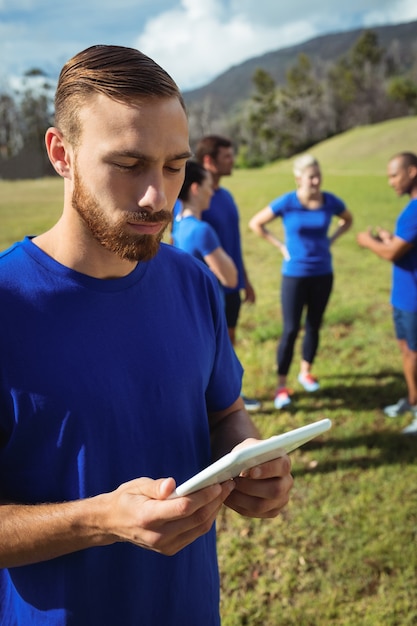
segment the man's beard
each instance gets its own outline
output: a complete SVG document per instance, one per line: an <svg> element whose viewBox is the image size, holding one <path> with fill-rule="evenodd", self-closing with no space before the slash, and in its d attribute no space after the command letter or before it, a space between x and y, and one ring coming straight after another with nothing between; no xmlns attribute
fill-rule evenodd
<svg viewBox="0 0 417 626"><path fill-rule="evenodd" d="M162 210L155 213L151 211L141 210L124 213L122 218L112 224L101 209L98 203L81 182L77 169L75 167L74 176L74 188L72 198L72 206L77 211L95 240L106 249L116 254L123 259L131 261L147 261L153 258L157 253L164 233L171 220L171 212ZM145 223L166 223L157 235L137 235L124 232L128 221L132 224Z"/></svg>

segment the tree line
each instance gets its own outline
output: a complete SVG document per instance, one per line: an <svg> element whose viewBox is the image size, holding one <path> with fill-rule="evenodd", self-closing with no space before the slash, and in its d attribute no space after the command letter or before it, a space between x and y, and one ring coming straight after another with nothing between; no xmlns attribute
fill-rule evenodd
<svg viewBox="0 0 417 626"><path fill-rule="evenodd" d="M377 34L371 30L365 30L345 55L330 63L313 62L306 54L300 54L295 64L287 71L285 84L277 85L269 73L261 68L257 69L252 77L254 88L252 97L240 105L239 110L223 117L210 118L208 103L190 108L190 127L192 144L201 134L220 132L230 136L235 140L237 151L237 165L244 167L260 166L278 159L286 158L307 149L318 142L358 126L376 123L389 119L417 114L417 53L406 65L400 55L395 42L387 50L380 46Z"/></svg>
<svg viewBox="0 0 417 626"><path fill-rule="evenodd" d="M53 103L54 83L39 69L32 69L23 76L18 87L13 90L6 87L0 87L0 178L35 178L52 174L53 170L46 155L44 139L46 129L53 123Z"/></svg>
<svg viewBox="0 0 417 626"><path fill-rule="evenodd" d="M238 110L224 115L212 113L209 101L189 106L191 146L205 133L223 133L233 138L237 149L237 165L241 167L257 167L278 159L287 158L321 141L360 125L371 124L394 118L417 114L417 55L406 65L394 44L387 50L380 46L376 32L367 29L346 54L330 63L313 62L306 54L301 54L287 72L285 84L277 85L271 75L262 68L257 69L252 78L254 90L251 97L239 105ZM44 132L53 122L53 101L54 85L40 69L33 69L25 74L18 89L13 91L0 86L0 178L33 178L50 175L53 171L47 158L44 146Z"/></svg>

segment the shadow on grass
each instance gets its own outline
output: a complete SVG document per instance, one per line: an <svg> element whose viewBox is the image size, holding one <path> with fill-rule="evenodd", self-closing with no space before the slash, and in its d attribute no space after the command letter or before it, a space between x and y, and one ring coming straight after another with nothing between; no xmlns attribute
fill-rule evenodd
<svg viewBox="0 0 417 626"><path fill-rule="evenodd" d="M372 376L363 374L327 375L319 377L322 384L321 389L311 394L307 393L298 386L294 386L291 398L293 403L284 409L291 413L299 410L311 413L342 408L353 411L372 411L381 409L387 405L395 403L398 399L406 395L406 388L403 375L397 372L385 371ZM267 407L272 398L260 398L266 405L259 413L264 414L278 414L275 409Z"/></svg>
<svg viewBox="0 0 417 626"><path fill-rule="evenodd" d="M320 473L329 473L337 470L356 469L368 469L390 465L417 464L417 435L408 436L395 432L373 432L354 436L349 436L338 438L334 437L325 439L327 441L313 440L302 447L306 453L317 451L323 452L328 451L333 458L326 460L320 460L316 467L299 467L297 462L292 473L297 476ZM365 452L369 450L369 455Z"/></svg>
<svg viewBox="0 0 417 626"><path fill-rule="evenodd" d="M404 415L399 420L386 418L382 411L383 407L394 402L407 394L403 374L387 369L373 375L361 373L337 374L319 377L323 385L319 391L310 394L300 389L295 389L291 397L292 403L281 411L274 409L270 398L265 400L259 415L272 418L278 421L283 418L288 426L288 416L296 418L293 428L301 426L300 417L305 424L327 416L333 420L333 428L328 435L313 440L304 445L302 449L307 454L315 451L319 452L317 466L308 464L303 467L302 453L294 464L294 476L318 473L329 473L338 470L350 470L367 469L392 465L406 465L417 464L417 435L403 435L400 430L412 420L412 414Z"/></svg>

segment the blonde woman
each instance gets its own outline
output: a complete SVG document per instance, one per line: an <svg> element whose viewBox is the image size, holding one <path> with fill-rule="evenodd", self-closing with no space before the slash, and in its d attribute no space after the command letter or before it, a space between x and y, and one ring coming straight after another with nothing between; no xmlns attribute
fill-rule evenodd
<svg viewBox="0 0 417 626"><path fill-rule="evenodd" d="M303 312L306 311L305 331L302 347L302 355L298 380L307 392L313 392L320 388L318 381L311 372L319 343L319 332L324 314L333 287L333 272L330 248L336 239L348 230L352 223L352 216L341 199L330 193L321 190L322 177L319 163L311 154L304 154L294 161L294 173L297 189L275 199L250 220L249 226L258 235L277 247L283 256L281 298L283 321L283 333L277 349L277 367L278 379L274 402L275 408L281 409L290 404L291 400L287 384L287 377L293 357L295 343L300 329ZM285 235L283 242L265 226L279 217L282 219ZM336 230L329 236L328 232L333 217L339 218Z"/></svg>

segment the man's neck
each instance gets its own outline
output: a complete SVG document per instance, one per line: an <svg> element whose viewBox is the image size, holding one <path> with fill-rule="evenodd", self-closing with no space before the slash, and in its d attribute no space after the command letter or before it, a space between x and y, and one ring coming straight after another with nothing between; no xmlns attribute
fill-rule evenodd
<svg viewBox="0 0 417 626"><path fill-rule="evenodd" d="M131 273L137 265L137 261L129 261L104 248L97 241L83 241L82 237L71 236L71 231L66 230L61 219L54 227L32 240L34 244L59 263L77 272L99 279L110 279L121 278Z"/></svg>
<svg viewBox="0 0 417 626"><path fill-rule="evenodd" d="M213 189L215 190L219 189L221 176L212 173L212 181Z"/></svg>

